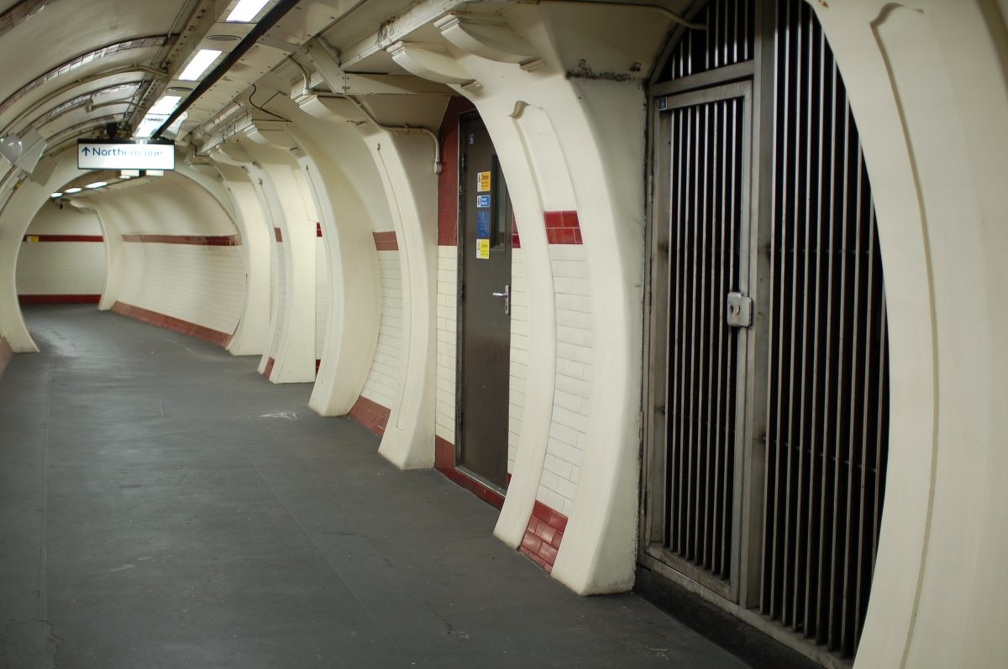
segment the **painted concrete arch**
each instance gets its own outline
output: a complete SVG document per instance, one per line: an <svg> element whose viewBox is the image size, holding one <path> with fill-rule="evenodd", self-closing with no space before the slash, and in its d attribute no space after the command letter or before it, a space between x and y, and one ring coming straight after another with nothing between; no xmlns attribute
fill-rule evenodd
<svg viewBox="0 0 1008 669"><path fill-rule="evenodd" d="M907 2L898 4L864 0L827 8L813 4L845 78L876 199L889 314L891 350L891 417L889 477L872 598L856 666L994 666L1008 657L1000 599L1008 586L999 558L1005 548L1002 527L1008 499L1003 486L993 480L1006 464L1001 441L1006 427L1002 406L1008 394L1003 381L1008 365L1001 342L1008 333L1008 323L998 307L1008 276L999 255L1006 246L1004 174L1008 173L1005 135L990 129L1002 126L1008 110L1002 55L1007 47L1003 15L994 3Z"/></svg>

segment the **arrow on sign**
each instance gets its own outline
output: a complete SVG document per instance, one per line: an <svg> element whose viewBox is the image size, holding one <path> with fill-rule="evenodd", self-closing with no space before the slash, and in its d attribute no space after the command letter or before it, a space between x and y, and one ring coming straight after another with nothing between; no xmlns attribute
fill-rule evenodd
<svg viewBox="0 0 1008 669"><path fill-rule="evenodd" d="M84 147L82 150L82 154L85 156L87 156L89 155L91 151L88 147Z"/></svg>

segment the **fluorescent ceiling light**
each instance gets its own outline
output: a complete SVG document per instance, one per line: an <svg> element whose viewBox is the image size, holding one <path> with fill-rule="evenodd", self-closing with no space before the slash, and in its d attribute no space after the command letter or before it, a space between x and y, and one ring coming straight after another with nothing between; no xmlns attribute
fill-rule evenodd
<svg viewBox="0 0 1008 669"><path fill-rule="evenodd" d="M198 81L215 60L220 56L222 52L218 50L204 49L200 49L177 78L184 81Z"/></svg>
<svg viewBox="0 0 1008 669"><path fill-rule="evenodd" d="M170 115L178 105L181 99L181 96L171 95L164 95L149 109L148 114L157 114Z"/></svg>
<svg viewBox="0 0 1008 669"><path fill-rule="evenodd" d="M55 192L51 194L51 198L53 198L53 199L61 197L64 194L61 192Z"/></svg>
<svg viewBox="0 0 1008 669"><path fill-rule="evenodd" d="M94 189L101 188L107 185L107 181L98 181L87 185L86 188L90 189Z"/></svg>
<svg viewBox="0 0 1008 669"><path fill-rule="evenodd" d="M74 194L82 191L83 189L78 187L75 187L64 190L65 194Z"/></svg>
<svg viewBox="0 0 1008 669"><path fill-rule="evenodd" d="M145 176L156 176L161 177L165 174L164 170L145 170Z"/></svg>
<svg viewBox="0 0 1008 669"><path fill-rule="evenodd" d="M124 169L120 171L120 178L132 178L140 176L140 170L136 169Z"/></svg>
<svg viewBox="0 0 1008 669"><path fill-rule="evenodd" d="M267 4L268 0L240 0L226 19L227 22L250 22L256 17L263 7Z"/></svg>
<svg viewBox="0 0 1008 669"><path fill-rule="evenodd" d="M181 99L181 96L169 95L165 95L156 102L149 110L134 132L134 138L143 139L148 138L163 124L178 105Z"/></svg>

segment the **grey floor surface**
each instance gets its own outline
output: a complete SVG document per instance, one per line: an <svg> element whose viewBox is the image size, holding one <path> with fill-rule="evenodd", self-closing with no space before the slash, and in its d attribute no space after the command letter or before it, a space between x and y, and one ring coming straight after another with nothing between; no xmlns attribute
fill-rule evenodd
<svg viewBox="0 0 1008 669"><path fill-rule="evenodd" d="M741 662L633 594L587 598L577 597L491 535L498 512L433 471L400 472L377 455L378 439L346 418L321 418L307 409L310 385L273 386L256 373L257 358L233 358L217 346L87 307L26 307L30 328L43 353L16 355L0 381L0 668L381 667L745 667Z"/></svg>

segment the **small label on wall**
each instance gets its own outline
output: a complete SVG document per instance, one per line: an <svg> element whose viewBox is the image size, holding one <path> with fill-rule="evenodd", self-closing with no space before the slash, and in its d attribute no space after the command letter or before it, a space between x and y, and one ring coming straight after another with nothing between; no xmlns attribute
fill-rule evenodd
<svg viewBox="0 0 1008 669"><path fill-rule="evenodd" d="M491 223L489 210L481 210L477 212L477 238L484 238L489 239L490 235L490 223Z"/></svg>
<svg viewBox="0 0 1008 669"><path fill-rule="evenodd" d="M490 240L485 238L477 239L476 258L479 259L489 259L490 255Z"/></svg>
<svg viewBox="0 0 1008 669"><path fill-rule="evenodd" d="M491 207L491 195L478 195L477 198L477 208L484 209Z"/></svg>
<svg viewBox="0 0 1008 669"><path fill-rule="evenodd" d="M482 193L491 191L491 171L477 172L477 192Z"/></svg>

